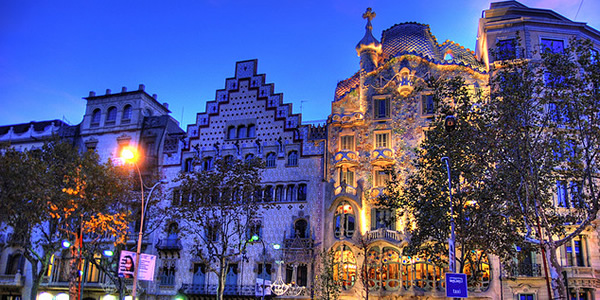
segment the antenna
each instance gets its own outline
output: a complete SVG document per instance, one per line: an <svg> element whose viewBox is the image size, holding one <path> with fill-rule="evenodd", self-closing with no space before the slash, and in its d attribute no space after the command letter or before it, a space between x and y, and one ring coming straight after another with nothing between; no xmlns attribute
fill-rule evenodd
<svg viewBox="0 0 600 300"><path fill-rule="evenodd" d="M308 100L301 100L300 103L300 111L301 115L303 111L303 104L304 102L308 102Z"/></svg>

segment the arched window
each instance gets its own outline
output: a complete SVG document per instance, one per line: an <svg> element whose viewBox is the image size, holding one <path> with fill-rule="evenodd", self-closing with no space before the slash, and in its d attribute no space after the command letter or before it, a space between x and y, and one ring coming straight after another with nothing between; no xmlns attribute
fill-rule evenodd
<svg viewBox="0 0 600 300"><path fill-rule="evenodd" d="M254 124L250 124L247 129L247 137L252 138L250 137L255 137L256 135L256 126Z"/></svg>
<svg viewBox="0 0 600 300"><path fill-rule="evenodd" d="M266 186L264 190L264 200L265 202L269 202L273 200L273 187L271 186Z"/></svg>
<svg viewBox="0 0 600 300"><path fill-rule="evenodd" d="M353 209L351 205L347 202L341 202L338 206L335 213L334 220L334 233L336 237L344 237L351 238L355 231L355 217Z"/></svg>
<svg viewBox="0 0 600 300"><path fill-rule="evenodd" d="M294 224L295 237L302 238L307 238L309 233L308 232L308 222L304 219L298 219Z"/></svg>
<svg viewBox="0 0 600 300"><path fill-rule="evenodd" d="M202 166L202 170L205 171L209 171L213 169L213 158L211 157L206 157L204 158L203 159Z"/></svg>
<svg viewBox="0 0 600 300"><path fill-rule="evenodd" d="M110 107L107 112L106 121L107 123L110 122L114 123L116 121L117 109L117 108L113 106L114 107Z"/></svg>
<svg viewBox="0 0 600 300"><path fill-rule="evenodd" d="M25 258L22 254L17 252L9 256L7 263L5 274L8 275L13 275L17 273L23 274L23 270L25 262Z"/></svg>
<svg viewBox="0 0 600 300"><path fill-rule="evenodd" d="M290 151L288 154L288 161L287 165L290 166L297 166L298 164L298 152L294 150L295 151Z"/></svg>
<svg viewBox="0 0 600 300"><path fill-rule="evenodd" d="M132 115L132 106L128 104L129 105L125 105L123 109L122 120L123 121L127 120L127 121L131 119Z"/></svg>
<svg viewBox="0 0 600 300"><path fill-rule="evenodd" d="M275 168L276 164L276 156L274 152L269 152L266 157L266 167L269 168Z"/></svg>
<svg viewBox="0 0 600 300"><path fill-rule="evenodd" d="M286 196L286 201L295 201L296 197L296 195L294 191L295 187L294 185L289 185L286 187L285 198Z"/></svg>
<svg viewBox="0 0 600 300"><path fill-rule="evenodd" d="M183 170L183 172L193 172L193 158L187 158L184 163Z"/></svg>
<svg viewBox="0 0 600 300"><path fill-rule="evenodd" d="M300 201L305 201L307 197L307 185L305 184L300 184L298 185L297 194L297 200Z"/></svg>
<svg viewBox="0 0 600 300"><path fill-rule="evenodd" d="M334 262L333 275L334 281L338 282L341 287L346 290L350 289L354 285L356 278L356 269L357 271L356 261L355 257L352 251L347 245L342 245L337 247L336 251L334 253Z"/></svg>
<svg viewBox="0 0 600 300"><path fill-rule="evenodd" d="M369 289L375 290L379 289L392 290L392 291L397 290L402 286L402 276L413 278L404 272L400 258L400 252L396 249L387 247L382 250L378 247L372 247L367 254L367 260L368 268L367 272L368 276L368 283ZM413 273L411 269L409 272Z"/></svg>
<svg viewBox="0 0 600 300"><path fill-rule="evenodd" d="M246 138L246 135L247 133L245 125L239 125L237 131L237 138Z"/></svg>
<svg viewBox="0 0 600 300"><path fill-rule="evenodd" d="M285 200L284 195L285 194L284 187L281 185L277 185L275 191L275 201L283 201Z"/></svg>
<svg viewBox="0 0 600 300"><path fill-rule="evenodd" d="M101 118L101 110L98 108L94 110L92 114L92 118L91 122L92 126L98 126L100 122Z"/></svg>
<svg viewBox="0 0 600 300"><path fill-rule="evenodd" d="M236 137L236 128L233 126L229 126L228 128L227 135L227 139L235 139Z"/></svg>

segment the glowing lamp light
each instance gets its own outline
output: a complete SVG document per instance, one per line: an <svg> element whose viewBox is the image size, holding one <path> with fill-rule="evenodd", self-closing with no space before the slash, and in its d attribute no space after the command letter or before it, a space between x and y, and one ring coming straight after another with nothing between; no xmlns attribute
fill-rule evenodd
<svg viewBox="0 0 600 300"><path fill-rule="evenodd" d="M62 241L62 246L65 248L69 248L71 245L70 241L66 240Z"/></svg>
<svg viewBox="0 0 600 300"><path fill-rule="evenodd" d="M130 147L124 147L121 152L121 158L126 161L134 161L136 157L136 151L134 148Z"/></svg>
<svg viewBox="0 0 600 300"><path fill-rule="evenodd" d="M276 250L279 250L281 247L281 245L279 244L273 244L273 248Z"/></svg>
<svg viewBox="0 0 600 300"><path fill-rule="evenodd" d="M46 292L44 292L40 294L39 293L38 300L53 300L54 298L52 294Z"/></svg>
<svg viewBox="0 0 600 300"><path fill-rule="evenodd" d="M249 241L252 242L258 241L259 240L259 236L257 235L253 235Z"/></svg>
<svg viewBox="0 0 600 300"><path fill-rule="evenodd" d="M107 257L112 257L114 254L115 253L111 250L108 249L103 251L103 255Z"/></svg>

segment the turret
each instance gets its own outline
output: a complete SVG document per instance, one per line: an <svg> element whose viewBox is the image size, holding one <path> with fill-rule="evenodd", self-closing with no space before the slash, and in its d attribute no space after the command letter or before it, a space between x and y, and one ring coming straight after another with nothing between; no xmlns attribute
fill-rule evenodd
<svg viewBox="0 0 600 300"><path fill-rule="evenodd" d="M373 36L372 31L372 26L371 21L376 15L371 8L367 8L367 10L362 17L367 20L366 31L364 36L361 41L357 44L356 49L357 53L360 58L360 68L366 72L370 72L376 69L378 64L379 56L382 51L382 47L380 42Z"/></svg>

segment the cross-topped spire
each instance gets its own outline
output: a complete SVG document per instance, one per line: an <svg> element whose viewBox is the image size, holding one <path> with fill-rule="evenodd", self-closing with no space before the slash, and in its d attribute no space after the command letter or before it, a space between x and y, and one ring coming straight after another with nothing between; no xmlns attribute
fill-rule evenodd
<svg viewBox="0 0 600 300"><path fill-rule="evenodd" d="M368 19L369 22L372 21L373 18L375 18L376 14L375 12L372 12L372 8L370 7L368 7L365 13L362 15L363 19Z"/></svg>

